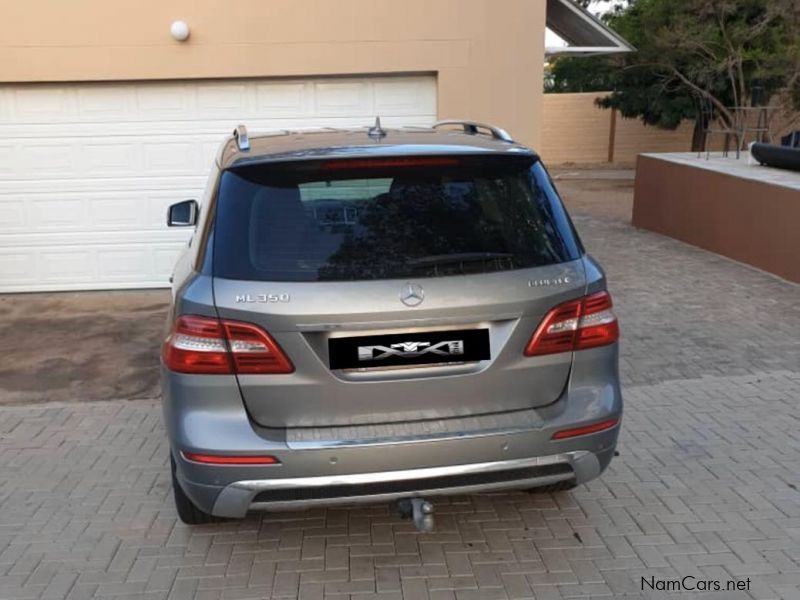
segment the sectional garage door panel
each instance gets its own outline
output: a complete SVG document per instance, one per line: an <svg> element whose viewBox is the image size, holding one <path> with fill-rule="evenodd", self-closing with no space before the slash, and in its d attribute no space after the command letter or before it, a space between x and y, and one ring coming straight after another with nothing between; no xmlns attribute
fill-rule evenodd
<svg viewBox="0 0 800 600"><path fill-rule="evenodd" d="M194 82L0 86L0 292L165 287L176 256L187 241L188 231L167 229L164 222L167 205L179 200L199 197L205 185L208 170L221 141L240 122L254 132L285 128L368 126L377 114L387 125L428 125L436 119L436 85L433 76L405 77L329 78L310 80L245 80Z"/></svg>

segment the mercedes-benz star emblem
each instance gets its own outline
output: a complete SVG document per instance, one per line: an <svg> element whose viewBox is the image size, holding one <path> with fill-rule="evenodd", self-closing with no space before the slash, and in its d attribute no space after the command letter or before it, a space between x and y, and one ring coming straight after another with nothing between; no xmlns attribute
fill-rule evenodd
<svg viewBox="0 0 800 600"><path fill-rule="evenodd" d="M401 302L410 307L415 307L421 304L424 299L424 293L423 289L420 285L412 283L406 283L401 290L400 295Z"/></svg>

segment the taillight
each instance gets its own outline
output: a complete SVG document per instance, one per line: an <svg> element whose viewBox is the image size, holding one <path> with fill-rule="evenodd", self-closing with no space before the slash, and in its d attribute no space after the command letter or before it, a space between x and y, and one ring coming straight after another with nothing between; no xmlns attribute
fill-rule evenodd
<svg viewBox="0 0 800 600"><path fill-rule="evenodd" d="M288 358L269 334L258 326L234 321L222 321L224 326L237 374L284 374L293 372L294 368Z"/></svg>
<svg viewBox="0 0 800 600"><path fill-rule="evenodd" d="M246 323L190 315L180 317L174 322L173 329L162 346L162 358L167 368L176 372L196 374L282 374L294 372L293 365L270 335L258 326Z"/></svg>
<svg viewBox="0 0 800 600"><path fill-rule="evenodd" d="M587 349L611 344L619 340L619 329L617 320L612 309L612 301L609 293L604 291L576 300L569 301L557 306L548 312L533 335L525 350L525 356L536 356Z"/></svg>
<svg viewBox="0 0 800 600"><path fill-rule="evenodd" d="M171 370L184 373L211 374L228 374L233 373L231 359L226 346L222 324L216 319L194 316L182 316L175 321L172 331L165 341L162 347L162 358L166 366Z"/></svg>
<svg viewBox="0 0 800 600"><path fill-rule="evenodd" d="M575 351L608 345L619 340L619 327L617 319L613 311L613 306L610 294L604 291L586 297L583 302L583 309L577 332L577 337Z"/></svg>

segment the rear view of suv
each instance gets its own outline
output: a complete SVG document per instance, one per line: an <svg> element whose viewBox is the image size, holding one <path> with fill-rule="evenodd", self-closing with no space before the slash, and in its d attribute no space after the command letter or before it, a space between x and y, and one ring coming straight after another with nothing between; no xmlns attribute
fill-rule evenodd
<svg viewBox="0 0 800 600"><path fill-rule="evenodd" d="M371 502L506 489L566 489L599 476L614 454L622 409L617 367L619 331L602 269L586 254L540 158L499 129L470 122L442 122L430 128L288 131L250 138L242 126L221 146L201 206L191 200L170 207L169 224L195 227L194 237L176 265L168 335L162 347L162 388L177 510L184 523L203 523L218 517L242 517L250 510L273 510L340 503Z"/></svg>

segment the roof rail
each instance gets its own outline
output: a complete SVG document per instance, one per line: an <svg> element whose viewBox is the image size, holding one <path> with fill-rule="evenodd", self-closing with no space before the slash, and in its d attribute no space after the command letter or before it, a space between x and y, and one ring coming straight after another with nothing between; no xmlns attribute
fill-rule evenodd
<svg viewBox="0 0 800 600"><path fill-rule="evenodd" d="M234 138L240 151L249 151L250 147L249 136L245 125L238 125L233 133Z"/></svg>
<svg viewBox="0 0 800 600"><path fill-rule="evenodd" d="M472 121L456 119L444 120L435 122L432 126L434 128L450 125L458 125L462 126L465 133L473 135L478 134L480 129L488 130L491 134L493 138L507 142L514 142L513 138L503 129L488 124Z"/></svg>

